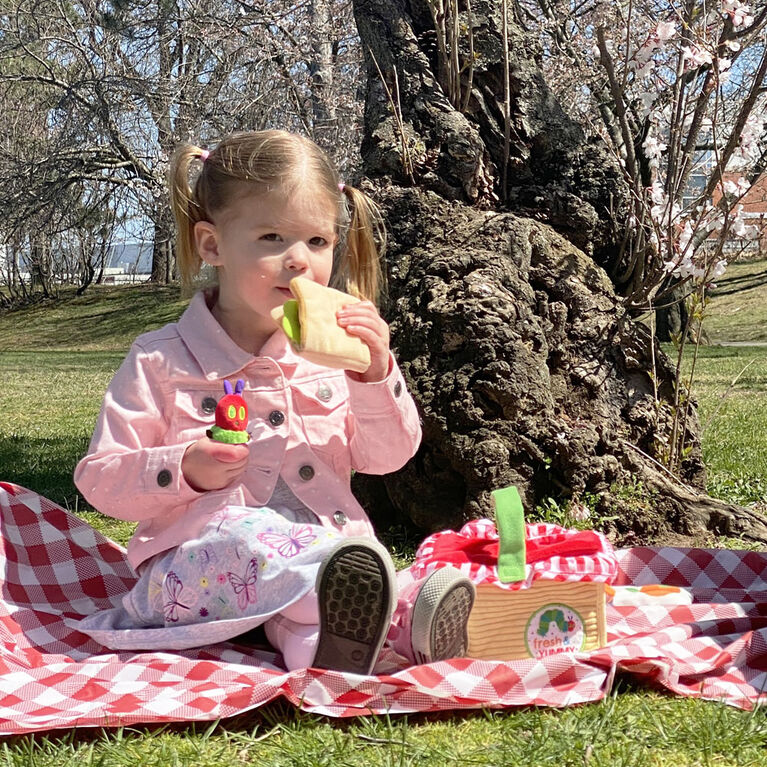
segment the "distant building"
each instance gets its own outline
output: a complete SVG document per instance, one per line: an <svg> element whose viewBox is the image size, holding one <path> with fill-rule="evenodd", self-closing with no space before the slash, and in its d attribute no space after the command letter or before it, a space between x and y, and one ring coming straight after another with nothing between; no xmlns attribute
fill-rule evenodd
<svg viewBox="0 0 767 767"><path fill-rule="evenodd" d="M745 238L739 238L731 234L725 246L725 257L754 259L767 257L767 174L762 174L741 199L739 205L743 205L743 220L749 226L755 227L756 234ZM725 173L725 181L737 182L741 174L735 173ZM714 194L712 202L716 205L721 196L717 189Z"/></svg>

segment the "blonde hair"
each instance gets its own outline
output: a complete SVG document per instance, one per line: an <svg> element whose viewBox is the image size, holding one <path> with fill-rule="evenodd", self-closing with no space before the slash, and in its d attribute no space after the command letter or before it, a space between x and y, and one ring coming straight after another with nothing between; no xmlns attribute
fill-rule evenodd
<svg viewBox="0 0 767 767"><path fill-rule="evenodd" d="M337 225L338 244L335 252L331 285L376 304L384 284L379 258L385 242L383 222L376 204L361 190L340 184L337 172L328 156L312 140L279 129L234 134L224 139L210 151L191 144L182 144L173 156L170 172L170 201L177 228L177 264L185 287L191 287L200 271L202 260L195 244L194 230L196 222L211 221L236 200L247 194L277 193L287 196L305 186L307 176L319 192L338 207ZM191 181L194 162L202 163L195 179Z"/></svg>

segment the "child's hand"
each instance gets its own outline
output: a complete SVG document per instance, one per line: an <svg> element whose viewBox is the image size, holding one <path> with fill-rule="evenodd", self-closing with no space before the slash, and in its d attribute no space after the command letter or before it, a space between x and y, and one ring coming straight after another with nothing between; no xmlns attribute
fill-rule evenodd
<svg viewBox="0 0 767 767"><path fill-rule="evenodd" d="M216 490L221 489L232 483L243 471L248 462L249 450L245 444L229 444L216 442L205 436L188 447L182 459L181 470L188 484L197 491Z"/></svg>
<svg viewBox="0 0 767 767"><path fill-rule="evenodd" d="M338 324L347 331L350 335L359 337L370 349L371 363L368 369L362 374L347 371L348 375L356 380L367 382L375 382L382 381L389 374L389 350L390 336L388 324L381 317L373 303L369 301L362 302L346 306L336 313Z"/></svg>

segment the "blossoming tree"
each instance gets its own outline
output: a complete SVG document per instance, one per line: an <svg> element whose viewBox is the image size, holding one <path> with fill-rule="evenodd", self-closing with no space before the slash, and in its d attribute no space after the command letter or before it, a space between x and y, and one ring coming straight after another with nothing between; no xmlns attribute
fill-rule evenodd
<svg viewBox="0 0 767 767"><path fill-rule="evenodd" d="M659 539L669 533L725 532L765 539L767 527L758 513L707 498L695 410L680 398L679 374L636 315L661 302L669 274L703 289L724 266L722 256L708 249L737 218L724 169L755 150L743 138L746 125L758 133L758 114L764 54L755 37L764 19L732 4L711 9L691 0L678 11L668 2L637 13L638 3L579 4L500 0L354 0L368 73L362 158L386 214L390 234L388 315L400 361L423 415L424 442L417 458L395 476L379 481L355 477L355 486L369 495L369 506L402 511L424 528L451 525L490 511L489 490L515 483L530 509L544 496L556 495L580 515L585 503L611 520L622 540ZM704 149L714 160L694 201L686 193ZM711 63L695 63L694 50L711 50ZM538 27L543 18L549 35L542 49ZM719 206L712 203L717 182L724 191Z"/></svg>
<svg viewBox="0 0 767 767"><path fill-rule="evenodd" d="M680 384L683 351L688 340L700 341L709 287L726 272L730 241L756 237L758 232L744 220L741 199L764 171L767 159L764 116L767 57L764 35L767 11L763 3L757 11L739 0L668 2L664 0L628 0L614 3L588 2L577 4L545 0L523 0L523 9L540 24L550 80L560 95L577 105L584 124L604 139L619 163L631 192L631 210L621 248L605 265L633 314L658 314L663 329L662 340L677 340L676 376ZM685 455L684 423L691 409L686 393L692 386L694 363L684 386L678 385L668 413L673 425L661 452L664 463L677 471ZM669 314L678 318L669 324Z"/></svg>

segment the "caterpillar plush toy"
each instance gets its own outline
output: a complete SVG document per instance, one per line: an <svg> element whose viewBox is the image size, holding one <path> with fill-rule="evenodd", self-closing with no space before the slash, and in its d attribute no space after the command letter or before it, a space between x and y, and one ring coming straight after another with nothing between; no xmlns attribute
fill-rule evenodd
<svg viewBox="0 0 767 767"><path fill-rule="evenodd" d="M246 443L250 438L247 428L248 422L248 407L241 394L244 388L244 381L240 378L236 383L234 391L229 380L224 380L224 387L225 395L218 401L215 413L215 425L207 432L207 436L216 441L232 444Z"/></svg>

